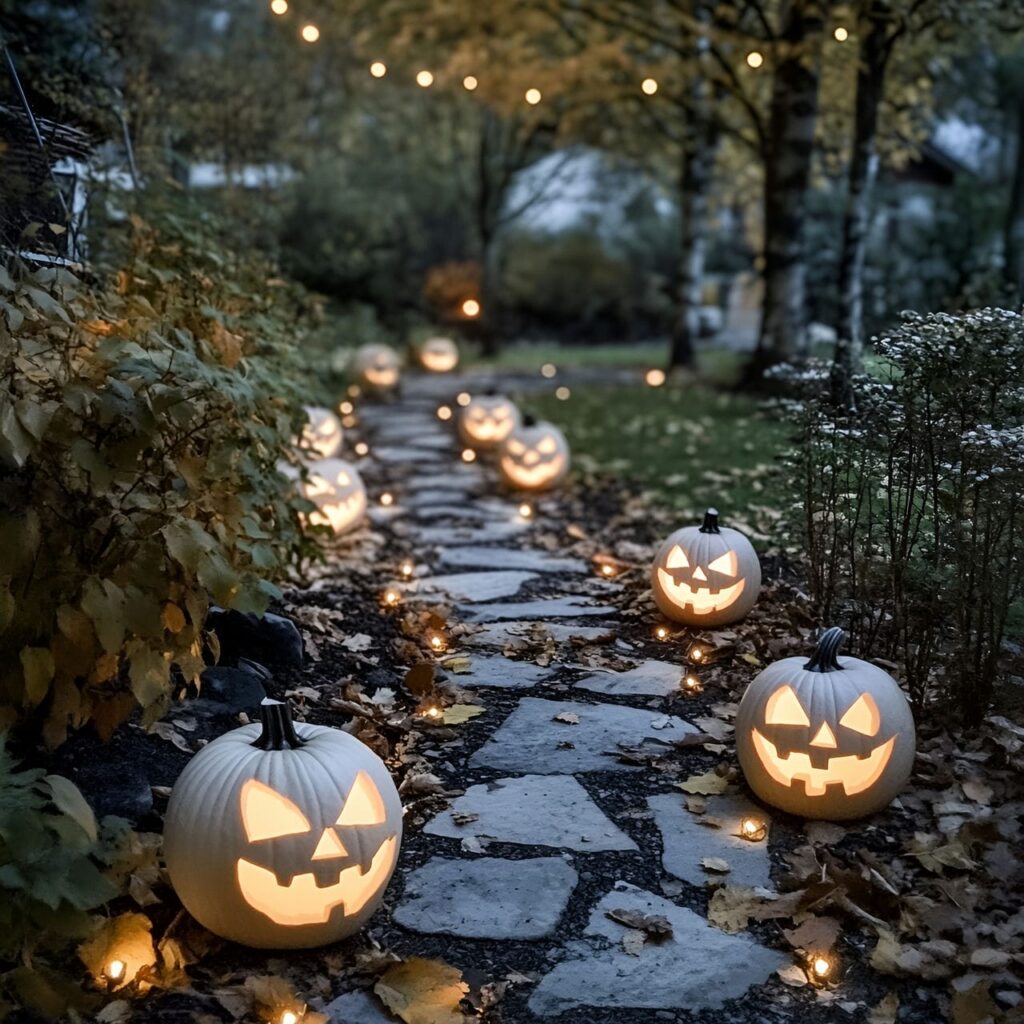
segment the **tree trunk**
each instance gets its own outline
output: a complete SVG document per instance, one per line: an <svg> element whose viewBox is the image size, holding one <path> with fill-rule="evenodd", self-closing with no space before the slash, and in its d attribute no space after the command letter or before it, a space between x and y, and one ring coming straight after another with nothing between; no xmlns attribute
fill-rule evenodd
<svg viewBox="0 0 1024 1024"><path fill-rule="evenodd" d="M818 95L820 35L823 21L817 0L790 0L786 9L778 63L773 80L768 133L765 144L764 205L765 252L764 257L765 298L758 346L746 376L749 382L759 380L767 368L794 355L806 355L807 335L805 299L806 277L802 238L806 214L806 199L811 171Z"/></svg>
<svg viewBox="0 0 1024 1024"><path fill-rule="evenodd" d="M1018 127L1016 145L1016 156L1009 204L1005 224L1004 249L1004 276L1007 284L1018 293L1024 290L1024 98L1019 98L1017 109L1017 119Z"/></svg>
<svg viewBox="0 0 1024 1024"><path fill-rule="evenodd" d="M858 26L859 46L853 133L839 265L839 326L831 376L832 391L836 400L848 406L852 403L851 377L861 371L863 356L863 273L871 207L871 195L877 172L878 159L875 149L879 105L883 96L886 69L894 40L889 5L881 0L871 0Z"/></svg>
<svg viewBox="0 0 1024 1024"><path fill-rule="evenodd" d="M500 350L499 324L500 318L496 259L496 247L499 221L506 188L499 176L502 172L504 142L501 125L493 112L486 108L482 111L477 159L476 225L479 248L481 303L481 313L476 325L484 356L495 356Z"/></svg>
<svg viewBox="0 0 1024 1024"><path fill-rule="evenodd" d="M688 121L680 168L679 190L680 234L681 250L677 286L678 303L671 341L669 369L691 369L695 364L695 347L700 334L700 319L707 240L707 225L710 189L718 137L715 121L703 108L707 101L704 95L694 97L699 114L692 111ZM698 82L696 87L706 93L706 84Z"/></svg>

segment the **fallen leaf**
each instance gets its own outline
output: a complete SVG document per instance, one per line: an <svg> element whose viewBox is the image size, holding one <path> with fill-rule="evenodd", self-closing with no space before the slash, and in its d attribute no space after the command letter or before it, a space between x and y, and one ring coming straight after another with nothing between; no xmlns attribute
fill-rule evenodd
<svg viewBox="0 0 1024 1024"><path fill-rule="evenodd" d="M790 987L805 987L808 983L807 973L803 968L796 964L788 964L777 969L776 974L783 983Z"/></svg>
<svg viewBox="0 0 1024 1024"><path fill-rule="evenodd" d="M368 649L373 643L372 637L361 632L347 638L341 642L341 646L354 653L359 653Z"/></svg>
<svg viewBox="0 0 1024 1024"><path fill-rule="evenodd" d="M729 785L728 779L720 776L712 770L701 775L692 776L685 781L675 784L685 793L701 795L714 795L724 793Z"/></svg>
<svg viewBox="0 0 1024 1024"><path fill-rule="evenodd" d="M721 858L713 857L706 857L702 859L701 864L706 872L720 874L725 874L730 872L731 868L727 861Z"/></svg>
<svg viewBox="0 0 1024 1024"><path fill-rule="evenodd" d="M833 918L826 916L808 918L796 928L783 931L785 938L796 949L801 949L811 952L826 952L832 949L840 933L840 922Z"/></svg>
<svg viewBox="0 0 1024 1024"><path fill-rule="evenodd" d="M479 705L465 704L456 704L446 707L442 715L442 720L445 725L456 725L463 724L473 718L484 713L485 708Z"/></svg>
<svg viewBox="0 0 1024 1024"><path fill-rule="evenodd" d="M672 926L668 919L662 915L644 914L640 911L627 909L613 909L606 912L608 918L629 928L640 932L654 940L661 940L672 936L673 932Z"/></svg>
<svg viewBox="0 0 1024 1024"><path fill-rule="evenodd" d="M891 992L884 997L878 1004L870 1009L865 1024L895 1024L900 1003L897 993Z"/></svg>
<svg viewBox="0 0 1024 1024"><path fill-rule="evenodd" d="M374 986L374 991L385 1005L407 1024L463 1024L464 1018L459 1009L460 1002L470 989L462 979L462 971L442 961L419 958L412 958L387 969Z"/></svg>
<svg viewBox="0 0 1024 1024"><path fill-rule="evenodd" d="M77 952L82 962L93 976L99 978L104 975L107 964L115 958L125 963L121 980L112 985L116 990L133 981L138 973L156 963L156 954L151 933L152 924L148 917L139 913L126 913L104 920L88 939L79 946Z"/></svg>
<svg viewBox="0 0 1024 1024"><path fill-rule="evenodd" d="M559 722L566 724L579 724L580 719L578 714L570 712L561 712L554 716L553 720Z"/></svg>

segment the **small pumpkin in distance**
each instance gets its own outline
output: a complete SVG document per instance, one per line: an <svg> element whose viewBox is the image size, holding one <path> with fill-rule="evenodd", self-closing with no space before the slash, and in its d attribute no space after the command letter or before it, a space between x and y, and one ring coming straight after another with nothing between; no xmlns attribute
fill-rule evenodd
<svg viewBox="0 0 1024 1024"><path fill-rule="evenodd" d="M515 404L507 397L491 390L481 395L475 395L461 411L458 422L459 434L465 444L479 450L490 450L498 447L521 422L521 415Z"/></svg>
<svg viewBox="0 0 1024 1024"><path fill-rule="evenodd" d="M417 348L417 357L423 369L433 373L445 373L454 370L459 361L459 352L457 344L453 339L443 336L436 336L425 339Z"/></svg>
<svg viewBox="0 0 1024 1024"><path fill-rule="evenodd" d="M302 440L305 448L309 450L311 458L325 459L335 457L341 450L343 438L343 428L339 417L330 409L318 406L308 406L304 408L309 420L303 429Z"/></svg>
<svg viewBox="0 0 1024 1024"><path fill-rule="evenodd" d="M746 690L738 709L735 732L738 758L749 786L763 801L790 813L811 819L842 820L862 817L885 807L909 780L915 752L915 727L909 703L896 681L881 668L857 658L837 656L845 633L835 626L823 633L810 660L795 656L775 662L760 673Z"/></svg>
<svg viewBox="0 0 1024 1024"><path fill-rule="evenodd" d="M501 445L498 465L505 484L521 490L543 490L553 487L566 477L570 464L570 450L564 434L553 424L526 416L520 425L512 430Z"/></svg>
<svg viewBox="0 0 1024 1024"><path fill-rule="evenodd" d="M358 383L369 392L383 394L396 388L399 384L401 363L397 352L389 346L382 344L366 344L357 349L352 359L351 368Z"/></svg>
<svg viewBox="0 0 1024 1024"><path fill-rule="evenodd" d="M717 510L709 507L700 526L688 526L674 532L663 542L656 555L651 570L652 593L658 607L668 618L684 624L703 627L724 625L742 619L756 602L761 584L761 568L756 552L748 539L737 530L720 526Z"/></svg>
<svg viewBox="0 0 1024 1024"><path fill-rule="evenodd" d="M365 485L357 469L346 460L331 458L319 460L310 465L307 479L298 483L300 494L318 507L307 517L313 526L329 526L337 536L355 528L364 518L367 505Z"/></svg>
<svg viewBox="0 0 1024 1024"><path fill-rule="evenodd" d="M193 757L173 787L165 821L164 844L167 869L176 892L191 916L217 935L256 948L308 948L334 942L356 932L377 907L396 864L402 835L402 807L397 791L385 764L366 746L342 730L292 722L289 705L267 699L261 707L261 724L247 725L218 737Z"/></svg>

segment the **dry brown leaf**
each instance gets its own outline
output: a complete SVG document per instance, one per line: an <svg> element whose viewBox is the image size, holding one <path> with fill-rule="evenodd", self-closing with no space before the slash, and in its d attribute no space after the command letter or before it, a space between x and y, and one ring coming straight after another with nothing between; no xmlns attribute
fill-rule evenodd
<svg viewBox="0 0 1024 1024"><path fill-rule="evenodd" d="M578 714L570 712L561 712L553 717L553 720L565 724L579 724L580 719Z"/></svg>
<svg viewBox="0 0 1024 1024"><path fill-rule="evenodd" d="M667 918L661 915L644 914L640 911L627 909L613 909L606 912L607 917L656 941L671 937L673 933L672 925Z"/></svg>
<svg viewBox="0 0 1024 1024"><path fill-rule="evenodd" d="M94 933L77 948L78 956L92 975L98 978L104 976L107 964L115 958L125 963L121 980L113 985L116 990L133 981L138 973L156 964L156 954L151 933L151 923L148 917L139 913L126 913L112 918L104 919Z"/></svg>
<svg viewBox="0 0 1024 1024"><path fill-rule="evenodd" d="M884 997L878 1004L870 1009L867 1017L866 1024L895 1024L900 1003L897 993L891 992Z"/></svg>
<svg viewBox="0 0 1024 1024"><path fill-rule="evenodd" d="M841 926L839 921L830 917L822 916L810 918L793 929L783 931L785 938L796 949L801 949L811 952L826 952L832 949L839 935Z"/></svg>
<svg viewBox="0 0 1024 1024"><path fill-rule="evenodd" d="M684 793L700 795L715 795L724 793L728 787L729 781L712 770L701 775L692 776L685 781L676 784Z"/></svg>
<svg viewBox="0 0 1024 1024"><path fill-rule="evenodd" d="M706 872L720 874L725 874L731 872L731 867L727 861L722 858L714 857L704 857L701 862L702 867Z"/></svg>
<svg viewBox="0 0 1024 1024"><path fill-rule="evenodd" d="M407 1024L463 1024L465 1019L459 1008L462 998L468 994L469 987L462 979L461 970L442 961L419 958L414 958L387 968L373 989L384 1004Z"/></svg>
<svg viewBox="0 0 1024 1024"><path fill-rule="evenodd" d="M461 725L475 717L484 713L485 708L479 705L465 704L454 704L444 709L442 716L442 721L447 725Z"/></svg>

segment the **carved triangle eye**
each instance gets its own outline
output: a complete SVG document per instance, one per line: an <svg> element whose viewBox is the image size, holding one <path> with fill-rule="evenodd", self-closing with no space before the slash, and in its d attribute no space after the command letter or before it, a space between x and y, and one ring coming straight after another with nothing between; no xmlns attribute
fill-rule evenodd
<svg viewBox="0 0 1024 1024"><path fill-rule="evenodd" d="M247 837L250 842L306 833L311 830L311 825L300 809L291 801L276 791L255 779L249 779L241 790L241 814Z"/></svg>
<svg viewBox="0 0 1024 1024"><path fill-rule="evenodd" d="M336 824L340 826L362 826L383 824L386 819L385 807L379 792L367 773L361 770L357 776Z"/></svg>
<svg viewBox="0 0 1024 1024"><path fill-rule="evenodd" d="M737 558L735 552L729 551L715 559L708 564L708 568L714 571L734 577L737 573Z"/></svg>
<svg viewBox="0 0 1024 1024"><path fill-rule="evenodd" d="M880 713L876 704L870 694L862 693L846 712L840 721L840 725L853 730L865 736L873 736L878 733L880 726Z"/></svg>
<svg viewBox="0 0 1024 1024"><path fill-rule="evenodd" d="M785 685L774 692L769 699L766 707L765 718L766 724L777 725L788 725L809 727L810 722L808 717L792 687Z"/></svg>
<svg viewBox="0 0 1024 1024"><path fill-rule="evenodd" d="M679 545L675 545L670 551L666 560L666 566L668 569L689 568L689 562L686 553Z"/></svg>

